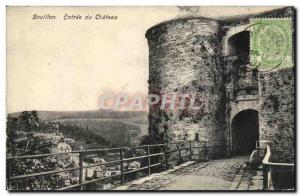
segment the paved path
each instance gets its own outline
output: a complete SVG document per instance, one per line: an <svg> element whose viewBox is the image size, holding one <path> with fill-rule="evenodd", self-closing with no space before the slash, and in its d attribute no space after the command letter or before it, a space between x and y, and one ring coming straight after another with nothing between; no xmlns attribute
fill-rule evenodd
<svg viewBox="0 0 300 196"><path fill-rule="evenodd" d="M216 160L204 163L189 162L186 165L172 171L172 170L157 174L153 174L149 176L129 183L117 188L117 190L256 190L260 188L262 182L260 178L256 176L258 172L245 169L245 163L248 159L248 157L235 157L233 158Z"/></svg>

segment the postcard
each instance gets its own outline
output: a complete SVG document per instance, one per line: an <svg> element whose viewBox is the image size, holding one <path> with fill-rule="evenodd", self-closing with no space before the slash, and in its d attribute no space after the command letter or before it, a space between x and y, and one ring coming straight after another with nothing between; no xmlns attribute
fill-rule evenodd
<svg viewBox="0 0 300 196"><path fill-rule="evenodd" d="M113 6L6 6L7 95L6 189L13 192L52 191L110 191L115 192L144 191L295 191L295 123L295 61L295 7L290 7L188 6L139 7Z"/></svg>

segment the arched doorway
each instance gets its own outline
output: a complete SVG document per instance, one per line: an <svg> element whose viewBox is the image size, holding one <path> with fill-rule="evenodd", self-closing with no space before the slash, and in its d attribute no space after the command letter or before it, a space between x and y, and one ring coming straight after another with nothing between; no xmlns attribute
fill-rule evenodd
<svg viewBox="0 0 300 196"><path fill-rule="evenodd" d="M259 139L259 126L258 115L258 111L251 109L247 109L249 110L244 110L238 113L233 119L231 124L232 134L232 145L233 155L250 155L253 150L255 149L256 143Z"/></svg>
<svg viewBox="0 0 300 196"><path fill-rule="evenodd" d="M249 55L250 47L249 45L250 35L249 31L243 31L236 34L235 34L228 39L228 46L229 52L228 50L229 56L237 56L240 61L245 62L245 63L249 61Z"/></svg>

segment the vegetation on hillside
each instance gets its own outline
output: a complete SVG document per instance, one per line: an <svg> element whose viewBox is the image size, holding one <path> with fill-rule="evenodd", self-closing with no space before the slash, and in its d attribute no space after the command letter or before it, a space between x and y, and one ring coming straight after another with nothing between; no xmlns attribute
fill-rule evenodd
<svg viewBox="0 0 300 196"><path fill-rule="evenodd" d="M115 120L109 120L87 119L64 119L62 120L57 120L54 122L58 122L63 129L61 130L66 130L67 127L80 127L81 129L85 129L85 131L87 131L86 137L84 138L89 138L89 134L88 133L93 133L96 137L100 136L104 138L105 138L105 140L109 142L111 147L122 146L128 146L130 145L130 141L132 138L136 138L140 135L141 131L139 126L128 124ZM70 129L70 131L73 130L77 130L75 129ZM75 134L71 133L73 134L71 135L77 135Z"/></svg>

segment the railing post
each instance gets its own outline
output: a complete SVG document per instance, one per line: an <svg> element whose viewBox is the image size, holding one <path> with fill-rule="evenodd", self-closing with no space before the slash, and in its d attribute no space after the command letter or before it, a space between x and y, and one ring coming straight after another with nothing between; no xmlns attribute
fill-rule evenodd
<svg viewBox="0 0 300 196"><path fill-rule="evenodd" d="M263 165L263 190L268 190L268 166L264 164Z"/></svg>
<svg viewBox="0 0 300 196"><path fill-rule="evenodd" d="M11 184L10 180L11 174L11 165L12 159L7 159L7 174L6 172L7 178L7 183L6 181L7 185L7 190L10 190Z"/></svg>
<svg viewBox="0 0 300 196"><path fill-rule="evenodd" d="M258 157L260 160L261 156L261 151L259 143L259 141L256 141L256 149L258 152Z"/></svg>
<svg viewBox="0 0 300 196"><path fill-rule="evenodd" d="M179 160L181 161L182 160L181 151L180 144L178 145L177 146L179 154Z"/></svg>
<svg viewBox="0 0 300 196"><path fill-rule="evenodd" d="M125 181L124 177L124 173L123 160L123 148L121 148L120 151L120 162L121 176L121 182L123 185Z"/></svg>
<svg viewBox="0 0 300 196"><path fill-rule="evenodd" d="M190 156L190 160L192 160L193 153L192 150L192 141L190 141L189 144Z"/></svg>
<svg viewBox="0 0 300 196"><path fill-rule="evenodd" d="M164 145L164 150L165 160L166 168L167 170L169 166L168 165L168 145Z"/></svg>
<svg viewBox="0 0 300 196"><path fill-rule="evenodd" d="M25 186L27 191L31 190L30 189L30 185L29 187L28 182L25 178ZM24 179L23 180L24 182Z"/></svg>
<svg viewBox="0 0 300 196"><path fill-rule="evenodd" d="M147 146L147 152L148 166L148 175L152 174L151 173L151 169L150 165L151 167L150 153L150 146Z"/></svg>
<svg viewBox="0 0 300 196"><path fill-rule="evenodd" d="M208 152L207 147L207 143L205 140L204 145L204 154L205 160L208 160Z"/></svg>
<svg viewBox="0 0 300 196"><path fill-rule="evenodd" d="M81 185L80 187L82 191L84 188L83 182L84 180L84 175L83 160L83 153L81 152L79 152L79 166L80 170L79 175L79 181Z"/></svg>

